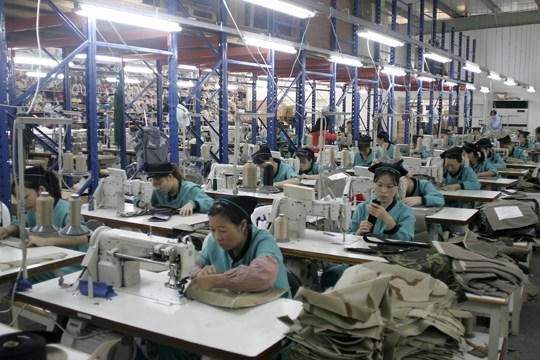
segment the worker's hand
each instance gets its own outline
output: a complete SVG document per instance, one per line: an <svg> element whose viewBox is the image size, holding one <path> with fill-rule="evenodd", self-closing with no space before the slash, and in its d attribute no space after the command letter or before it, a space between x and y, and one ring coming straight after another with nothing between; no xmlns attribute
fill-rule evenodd
<svg viewBox="0 0 540 360"><path fill-rule="evenodd" d="M407 197L400 201L402 202L402 203L411 207L419 206L422 205L422 197L418 196L414 196L416 197Z"/></svg>
<svg viewBox="0 0 540 360"><path fill-rule="evenodd" d="M197 275L198 276L214 275L218 273L216 268L212 265L208 265L204 267Z"/></svg>
<svg viewBox="0 0 540 360"><path fill-rule="evenodd" d="M214 289L212 288L216 287L217 281L217 277L222 276L224 275L214 275L200 276L200 275L191 281L190 286L191 287L195 289L204 290L208 291Z"/></svg>
<svg viewBox="0 0 540 360"><path fill-rule="evenodd" d="M447 186L443 187L443 190L450 191L456 191L462 188L461 187L459 184L452 184L450 185L445 185Z"/></svg>
<svg viewBox="0 0 540 360"><path fill-rule="evenodd" d="M376 217L376 218L386 222L389 217L389 215L385 208L381 205L371 202L371 203L367 205L367 207L368 213Z"/></svg>
<svg viewBox="0 0 540 360"><path fill-rule="evenodd" d="M152 206L152 204L151 203L147 203L143 201L139 201L138 206L138 207L143 209L145 210L149 210Z"/></svg>
<svg viewBox="0 0 540 360"><path fill-rule="evenodd" d="M36 235L32 235L26 240L26 244L28 247L37 246L48 246L49 244L49 238L37 236Z"/></svg>
<svg viewBox="0 0 540 360"><path fill-rule="evenodd" d="M189 202L181 208L179 210L179 214L182 216L189 216L193 214L194 206L192 202Z"/></svg>
<svg viewBox="0 0 540 360"><path fill-rule="evenodd" d="M9 237L9 231L5 228L0 228L0 239L3 239Z"/></svg>
<svg viewBox="0 0 540 360"><path fill-rule="evenodd" d="M356 232L355 235L362 235L371 232L372 228L373 228L373 224L372 224L366 220L361 222L359 227Z"/></svg>

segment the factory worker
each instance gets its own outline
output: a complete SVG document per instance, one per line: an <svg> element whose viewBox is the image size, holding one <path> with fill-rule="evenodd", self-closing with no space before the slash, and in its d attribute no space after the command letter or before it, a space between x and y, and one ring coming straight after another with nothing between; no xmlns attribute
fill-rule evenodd
<svg viewBox="0 0 540 360"><path fill-rule="evenodd" d="M396 157L394 157L394 153L396 145L390 141L388 133L384 131L379 131L377 135L377 145L379 145L381 149L378 149L375 156L379 161L385 162L394 160L398 160L402 157L399 151ZM382 159L383 151L381 150L386 150L386 155L387 159Z"/></svg>
<svg viewBox="0 0 540 360"><path fill-rule="evenodd" d="M492 109L490 112L490 116L488 120L487 128L488 132L489 130L494 131L498 131L502 130L502 121L501 116L497 115L496 109Z"/></svg>
<svg viewBox="0 0 540 360"><path fill-rule="evenodd" d="M336 141L337 137L335 134L328 131L328 124L329 120L327 116L320 117L322 118L317 119L311 131L313 148L314 153L319 153L319 139L320 137L324 138L324 144L330 144L335 141ZM322 144L321 147L322 149Z"/></svg>
<svg viewBox="0 0 540 360"><path fill-rule="evenodd" d="M401 164L377 163L369 168L370 172L374 172L374 186L373 190L375 198L358 205L353 214L349 229L349 233L359 235L370 233L386 238L407 241L412 241L414 238L415 224L416 218L412 208L396 200L396 196L398 192L400 177L406 174ZM340 264L327 269L323 274L321 278L321 286L325 289L334 286L337 281L349 265L344 264Z"/></svg>
<svg viewBox="0 0 540 360"><path fill-rule="evenodd" d="M191 274L192 281L190 286L198 289L209 290L216 288L223 288L236 292L258 292L273 288L286 290L284 297L290 298L291 294L282 255L273 235L266 230L255 227L251 222L251 214L257 205L257 201L254 197L238 196L227 199L217 199L208 212L211 234L197 258Z"/></svg>
<svg viewBox="0 0 540 360"><path fill-rule="evenodd" d="M482 151L486 159L494 165L496 169L502 169L506 168L506 164L499 154L493 150L493 145L488 138L483 138L477 141L475 145Z"/></svg>
<svg viewBox="0 0 540 360"><path fill-rule="evenodd" d="M465 142L462 148L464 155L468 158L469 162L469 166L473 169L476 174L477 178L494 177L498 177L497 169L494 164L487 160L486 161L485 155L480 149L479 147L472 143Z"/></svg>
<svg viewBox="0 0 540 360"><path fill-rule="evenodd" d="M540 143L540 127L537 127L535 130L535 136L532 141L534 145L535 144Z"/></svg>
<svg viewBox="0 0 540 360"><path fill-rule="evenodd" d="M156 164L148 164L146 170L147 176L152 179L154 187L151 198L151 204L143 204L138 197L134 197L134 204L142 208L150 205L156 207L168 207L178 209L181 216L189 216L196 212L201 213L207 213L214 200L205 193L199 185L185 180L176 164L168 163L160 163Z"/></svg>
<svg viewBox="0 0 540 360"><path fill-rule="evenodd" d="M440 155L444 160L444 176L445 190L457 190L461 189L470 190L479 190L481 186L473 169L470 167L463 165L463 155L462 157L463 150L459 147L452 147Z"/></svg>
<svg viewBox="0 0 540 360"><path fill-rule="evenodd" d="M472 132L472 134L476 139L476 137L481 135L481 132L480 134L481 127L473 127L471 128Z"/></svg>
<svg viewBox="0 0 540 360"><path fill-rule="evenodd" d="M275 187L281 190L284 184L300 184L300 177L292 167L279 159L274 159L271 154L270 149L263 145L259 150L252 155L253 163L258 166L261 171L259 180L262 182L264 177L264 169L267 164L272 164L273 170L273 178Z"/></svg>
<svg viewBox="0 0 540 360"><path fill-rule="evenodd" d="M508 154L508 158L512 158L517 159L524 161L528 161L528 157L527 156L521 148L517 147L514 146L511 139L509 135L506 135L505 137L497 139L499 142L501 147L505 149L508 149L509 153Z"/></svg>
<svg viewBox="0 0 540 360"><path fill-rule="evenodd" d="M46 192L54 199L53 212L52 217L54 225L61 229L69 224L69 209L68 202L62 199L61 190L59 184L59 180L54 172L45 170L40 166L25 169L24 178L24 197L26 209L25 226L31 228L37 225L37 215L36 210L37 199L41 193ZM78 251L85 252L88 248L88 236L73 236L65 237L58 235L44 237L30 233L27 242L27 246L56 246L63 247ZM53 271L39 274L30 278L30 281L34 283L43 281L81 270L80 266L76 265L72 265ZM16 220L6 228L0 228L0 239L12 236L19 237L19 222ZM18 184L12 183L12 191L15 196L18 196ZM85 226L85 221L81 218L81 225Z"/></svg>
<svg viewBox="0 0 540 360"><path fill-rule="evenodd" d="M441 129L441 136L443 135L447 135L448 139L448 143L447 146L450 147L454 146L454 141L452 137L452 131L449 129Z"/></svg>
<svg viewBox="0 0 540 360"><path fill-rule="evenodd" d="M358 139L358 151L355 155L354 160L354 166L371 166L373 159L373 151L371 147L372 139L371 137L365 135L361 135Z"/></svg>
<svg viewBox="0 0 540 360"><path fill-rule="evenodd" d="M529 141L528 138L530 132L521 130L519 130L518 137L519 143L518 148L522 149L523 150L529 150L534 148L534 146L533 142Z"/></svg>
<svg viewBox="0 0 540 360"><path fill-rule="evenodd" d="M394 165L397 167L402 175L400 182L400 188L399 193L402 194L401 202L406 205L412 207L418 206L429 207L441 207L445 204L443 195L437 191L431 181L416 178L409 175L407 170L402 166L403 160L401 160Z"/></svg>
<svg viewBox="0 0 540 360"><path fill-rule="evenodd" d="M412 139L413 143L413 151L421 155L421 158L425 159L433 156L430 151L428 147L426 145L422 145L421 149L418 149L418 139L423 139L423 135L413 135Z"/></svg>
<svg viewBox="0 0 540 360"><path fill-rule="evenodd" d="M299 174L302 179L319 179L319 162L315 161L315 155L313 151L309 148L306 147L298 150L296 155L299 159L300 163L300 169Z"/></svg>

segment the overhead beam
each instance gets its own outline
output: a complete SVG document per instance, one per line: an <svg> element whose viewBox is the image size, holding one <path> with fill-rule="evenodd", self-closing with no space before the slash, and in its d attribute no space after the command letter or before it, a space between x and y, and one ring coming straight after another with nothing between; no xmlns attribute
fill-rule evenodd
<svg viewBox="0 0 540 360"><path fill-rule="evenodd" d="M437 1L437 9L443 12L452 18L466 17L466 12L464 11L460 11L452 7L441 0ZM433 6L434 1L433 0L429 0L430 4Z"/></svg>
<svg viewBox="0 0 540 360"><path fill-rule="evenodd" d="M450 31L450 29L455 28L455 31L466 31L480 29L484 29L500 27L506 27L527 25L540 23L540 11L534 10L535 11L515 12L513 13L507 12L458 18L445 21L447 30ZM398 25L398 32L406 31L406 24L404 25ZM417 31L413 30L413 35L417 35Z"/></svg>
<svg viewBox="0 0 540 360"><path fill-rule="evenodd" d="M499 13L503 11L491 0L481 0L488 8L488 9L494 13Z"/></svg>

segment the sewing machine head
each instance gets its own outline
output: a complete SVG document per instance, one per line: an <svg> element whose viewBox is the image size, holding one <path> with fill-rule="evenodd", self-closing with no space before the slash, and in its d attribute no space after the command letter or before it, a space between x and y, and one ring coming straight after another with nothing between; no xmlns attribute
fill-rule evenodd
<svg viewBox="0 0 540 360"><path fill-rule="evenodd" d="M82 263L83 268L87 267L83 279L89 279L90 276L93 281L103 281L115 287L128 287L140 283L140 273L139 262L162 263L168 271L169 278L165 286L177 289L182 289L185 280L189 275L194 265L196 254L192 243L183 239L179 242L175 239L171 239L118 229L112 229L104 226L95 230L90 240L90 246Z"/></svg>

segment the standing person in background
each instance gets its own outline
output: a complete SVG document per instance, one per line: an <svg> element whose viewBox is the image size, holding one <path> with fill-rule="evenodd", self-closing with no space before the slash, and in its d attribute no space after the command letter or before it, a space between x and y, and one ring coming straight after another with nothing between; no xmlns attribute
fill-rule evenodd
<svg viewBox="0 0 540 360"><path fill-rule="evenodd" d="M490 116L487 122L487 130L490 131L501 131L502 129L502 121L501 116L497 115L497 113L495 109L491 109Z"/></svg>
<svg viewBox="0 0 540 360"><path fill-rule="evenodd" d="M398 153L396 157L394 157L394 149L397 146L390 141L388 133L384 131L379 131L377 135L377 145L379 145L381 149L377 150L376 155L376 159L382 162L395 161L399 160L401 157L401 153ZM386 150L386 155L387 159L382 158L383 154L383 150Z"/></svg>
<svg viewBox="0 0 540 360"><path fill-rule="evenodd" d="M518 148L519 148L526 151L534 148L534 144L530 141L528 139L530 132L521 130L519 130L518 137L519 143Z"/></svg>
<svg viewBox="0 0 540 360"><path fill-rule="evenodd" d="M484 154L485 158L489 161L494 165L497 170L506 168L506 164L499 154L493 150L493 145L488 138L482 138L475 144Z"/></svg>
<svg viewBox="0 0 540 360"><path fill-rule="evenodd" d="M373 151L371 147L372 145L372 138L366 135L361 135L358 139L358 151L355 155L354 160L354 166L371 166L373 159Z"/></svg>
<svg viewBox="0 0 540 360"><path fill-rule="evenodd" d="M331 133L327 130L328 126L328 117L324 116L318 119L313 126L311 134L313 138L313 147L312 149L315 154L319 152L319 142L321 135L324 139L326 145L336 141L337 137L335 134Z"/></svg>

